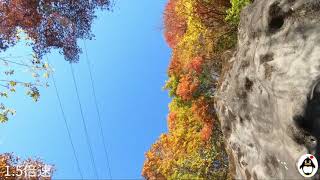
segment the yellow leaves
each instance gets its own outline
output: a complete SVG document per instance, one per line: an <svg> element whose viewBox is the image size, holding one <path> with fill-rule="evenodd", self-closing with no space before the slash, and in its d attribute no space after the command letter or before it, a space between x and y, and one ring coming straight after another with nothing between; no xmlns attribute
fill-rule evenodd
<svg viewBox="0 0 320 180"><path fill-rule="evenodd" d="M13 115L17 112L14 111L16 110L10 109L6 107L1 103L0 106L0 110L3 112L0 112L0 123L3 123L8 121L8 115Z"/></svg>
<svg viewBox="0 0 320 180"><path fill-rule="evenodd" d="M45 62L43 66L45 69L49 69L50 66L49 66L48 62Z"/></svg>
<svg viewBox="0 0 320 180"><path fill-rule="evenodd" d="M44 78L48 79L49 78L49 74L50 73L46 72L43 74Z"/></svg>
<svg viewBox="0 0 320 180"><path fill-rule="evenodd" d="M18 84L14 81L11 81L9 82L10 86L14 87Z"/></svg>
<svg viewBox="0 0 320 180"><path fill-rule="evenodd" d="M217 42L222 34L226 34L227 28L223 15L229 3L223 0L169 0L170 5L174 4L176 13L185 19L187 26L185 31L173 48L173 53L168 72L169 79L166 83L165 88L169 90L169 94L172 98L169 108L168 122L169 130L168 134L163 134L146 155L146 160L144 167L143 176L147 178L184 179L213 179L217 177L221 178L227 170L226 166L218 170L213 167L214 161L219 157L219 163L225 153L222 148L218 148L217 144L220 144L222 135L219 130L219 125L213 126L214 120L213 115L209 113L214 111L212 104L213 100L211 95L214 91L216 80L212 79L210 73L221 67L216 64L220 61L217 51ZM217 172L221 172L220 175L215 176ZM212 140L213 135L217 142ZM217 15L217 11L222 14ZM213 7L217 4L217 8Z"/></svg>
<svg viewBox="0 0 320 180"><path fill-rule="evenodd" d="M3 114L0 114L0 123L4 123L4 122L8 121L8 117Z"/></svg>
<svg viewBox="0 0 320 180"><path fill-rule="evenodd" d="M237 25L239 23L240 19L240 13L243 8L252 2L252 0L231 0L232 7L227 11L228 15L227 14L226 20L235 25Z"/></svg>
<svg viewBox="0 0 320 180"><path fill-rule="evenodd" d="M30 97L35 101L38 101L40 97L40 93L37 87L48 87L48 79L53 71L48 63L43 61L39 59L35 53L32 53L23 58L27 59L27 57L31 57L31 62L19 60L19 57L13 57L10 55L7 57L0 58L4 62L6 66L11 68L6 68L3 72L4 74L3 79L0 79L0 87L4 89L0 90L0 97L7 98L13 94L20 89L20 87L26 90L26 95ZM12 114L13 110L10 110L4 106L6 105L1 104L0 108L0 112L2 121L7 121L8 115ZM30 73L31 77L24 77L25 72ZM19 77L20 80L15 80L15 77ZM22 67L21 71L17 67ZM17 71L14 70L15 67Z"/></svg>
<svg viewBox="0 0 320 180"><path fill-rule="evenodd" d="M181 166L181 163L185 162L186 158L195 157L194 155L198 153L201 148L202 142L201 144L200 135L198 131L201 126L201 121L193 116L190 106L186 105L181 105L175 97L171 103L170 102L169 108L171 112L171 118L174 118L175 128L170 130L169 134L162 134L159 139L146 154L147 161L145 162L144 175L147 175L148 170L156 169L157 173L158 173L169 179L176 177L180 177L180 175L176 174ZM151 169L149 166L155 167Z"/></svg>

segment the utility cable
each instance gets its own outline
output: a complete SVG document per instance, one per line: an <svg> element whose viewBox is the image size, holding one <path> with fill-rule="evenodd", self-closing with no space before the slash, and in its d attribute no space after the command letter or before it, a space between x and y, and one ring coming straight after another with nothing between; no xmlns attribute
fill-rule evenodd
<svg viewBox="0 0 320 180"><path fill-rule="evenodd" d="M98 116L98 120L100 129L100 134L102 138L103 146L105 155L107 162L108 171L110 179L112 179L111 169L109 159L109 155L107 150L107 146L105 142L105 136L103 132L102 126L102 122L100 114L99 107L97 101L96 93L95 88L92 72L91 68L90 67L90 59L89 59L86 45L86 41L84 40L83 42L85 51L86 59L86 61L88 68L90 76L91 86L92 90L92 94L94 98L94 102L96 110Z"/></svg>
<svg viewBox="0 0 320 180"><path fill-rule="evenodd" d="M98 178L99 180L97 169L95 165L95 162L91 145L90 140L88 134L87 126L85 120L81 103L79 95L78 88L75 77L74 69L72 63L70 63L71 70L72 74L73 81L76 92L78 102L81 114L82 122L86 138L86 141L89 148L89 151L91 159L92 167L93 167L96 178Z"/></svg>
<svg viewBox="0 0 320 180"><path fill-rule="evenodd" d="M83 174L81 170L78 158L76 153L75 148L71 135L68 123L66 119L66 116L63 108L62 103L58 89L56 83L56 81L53 74L50 76L52 77L53 83L55 90L57 98L59 102L60 109L64 122L67 132L70 143L72 147L74 157L76 161L78 171L81 177L82 180L83 178ZM48 57L46 57L48 62L49 64L49 61Z"/></svg>

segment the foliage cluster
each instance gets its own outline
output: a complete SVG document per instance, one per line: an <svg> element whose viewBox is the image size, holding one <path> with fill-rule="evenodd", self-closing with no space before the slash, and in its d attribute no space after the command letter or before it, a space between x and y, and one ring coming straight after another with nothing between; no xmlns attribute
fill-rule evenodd
<svg viewBox="0 0 320 180"><path fill-rule="evenodd" d="M18 157L13 156L11 153L0 154L0 179L14 180L19 179L25 179L36 180L40 179L44 180L48 180L52 179L52 175L54 170L54 166L46 164L39 159L34 159L36 160L30 159L22 160Z"/></svg>
<svg viewBox="0 0 320 180"><path fill-rule="evenodd" d="M251 3L254 0L231 0L232 7L227 11L228 15L225 19L233 24L237 24L240 20L240 13L243 8L247 5Z"/></svg>
<svg viewBox="0 0 320 180"><path fill-rule="evenodd" d="M20 29L24 31L32 41L31 45L36 55L40 58L52 48L58 48L68 61L78 61L80 49L77 44L77 38L92 38L91 27L92 22L95 17L94 13L97 8L109 8L110 2L109 0L27 0L0 0L0 51L16 44L19 39L16 36L18 30Z"/></svg>
<svg viewBox="0 0 320 180"><path fill-rule="evenodd" d="M162 135L146 154L146 158L143 169L142 175L147 179L226 179L228 172L228 160L223 144L223 139L219 124L214 111L214 96L218 82L218 78L212 78L213 74L221 74L221 70L223 65L223 53L227 50L234 48L236 40L236 26L226 21L226 17L232 16L231 5L228 0L169 0L164 13L164 34L165 38L172 50L172 56L168 71L169 80L167 82L165 88L169 91L172 101L169 106L169 114L167 118L168 124L168 133Z"/></svg>
<svg viewBox="0 0 320 180"><path fill-rule="evenodd" d="M3 100L0 104L0 124L8 121L9 115L15 115L15 110L5 106L4 102L8 101L8 98L12 95L18 90L25 89L26 95L32 98L36 102L40 99L40 94L39 87L49 87L48 79L53 71L48 62L44 61L40 61L34 54L32 55L27 55L23 57L6 56L0 56L0 62L1 66L0 70L2 77L0 80L0 96ZM21 77L17 81L15 77Z"/></svg>
<svg viewBox="0 0 320 180"><path fill-rule="evenodd" d="M0 124L8 121L9 115L15 114L15 110L7 107L4 103L8 97L19 89L25 89L26 95L31 97L34 101L38 101L40 94L39 88L48 86L47 80L52 72L52 68L50 67L49 63L43 60L44 55L52 49L58 49L68 62L74 62L78 61L81 50L77 44L77 39L90 39L94 36L91 32L91 25L94 18L96 9L109 9L111 4L109 0L0 0L0 77L0 97L2 98L0 102ZM0 179L51 179L51 177L31 177L25 174L28 167L35 167L35 171L40 172L46 165L39 160L35 160L29 159L22 161L11 154L2 154L0 157ZM32 53L24 56L12 55L7 53L10 47L17 45L20 41L27 44L24 45L32 48ZM26 76L26 73L30 73L32 77ZM50 174L52 174L53 169L49 168ZM5 176L8 174L16 176Z"/></svg>
<svg viewBox="0 0 320 180"><path fill-rule="evenodd" d="M111 5L109 0L16 0L0 0L0 53L7 52L8 49L20 42L25 42L27 47L31 47L33 52L23 57L11 56L5 57L0 55L0 59L1 67L0 72L1 76L0 81L0 97L4 98L0 102L0 123L8 120L8 116L15 114L15 111L5 105L6 99L19 88L24 88L27 96L30 96L34 101L38 101L40 94L39 87L48 87L47 79L52 71L48 63L43 60L44 55L52 49L58 49L68 62L77 62L79 58L79 54L81 50L77 44L77 39L90 39L94 36L91 32L91 25L94 18L96 9L109 9ZM25 72L30 72L32 78L20 78L25 77ZM19 76L19 80L15 79Z"/></svg>
<svg viewBox="0 0 320 180"><path fill-rule="evenodd" d="M164 35L168 44L173 50L170 64L168 70L169 79L166 83L165 87L169 92L172 101L169 105L169 114L167 118L168 128L168 133L162 134L146 154L146 159L143 168L142 175L147 179L221 179L232 178L228 176L228 159L224 148L222 133L214 109L214 96L220 76L222 77L223 71L228 65L224 57L225 52L234 48L237 41L237 27L239 22L241 9L245 7L252 0L169 0L165 9L164 16Z"/></svg>

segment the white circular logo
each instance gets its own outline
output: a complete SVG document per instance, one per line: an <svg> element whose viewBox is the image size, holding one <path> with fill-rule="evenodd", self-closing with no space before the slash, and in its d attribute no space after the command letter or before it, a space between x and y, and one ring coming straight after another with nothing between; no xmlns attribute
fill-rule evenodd
<svg viewBox="0 0 320 180"><path fill-rule="evenodd" d="M300 174L304 177L313 177L316 173L318 169L318 162L315 156L310 154L305 154L300 157L297 163L297 167Z"/></svg>

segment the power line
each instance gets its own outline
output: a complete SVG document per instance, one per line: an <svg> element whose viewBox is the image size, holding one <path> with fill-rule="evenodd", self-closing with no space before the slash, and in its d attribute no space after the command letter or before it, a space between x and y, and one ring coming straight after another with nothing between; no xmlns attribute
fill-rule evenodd
<svg viewBox="0 0 320 180"><path fill-rule="evenodd" d="M73 143L70 131L66 118L64 110L62 106L61 97L60 99L60 94L59 94L55 79L53 74L51 75L52 77L53 83L55 90L57 98L58 99L61 112L62 116L63 117L65 126L67 130L69 140L72 147L74 157L76 161L78 171L81 177L81 179L83 179L83 175L80 167L79 161L77 157L76 150L75 152L75 147ZM46 57L48 62L49 62L49 61L48 57Z"/></svg>
<svg viewBox="0 0 320 180"><path fill-rule="evenodd" d="M107 165L110 179L112 179L111 169L109 159L109 155L107 149L106 143L105 142L105 138L102 127L102 122L98 105L97 100L95 88L94 82L92 74L92 71L90 67L90 60L88 56L86 44L86 42L85 40L83 41L84 45L85 53L86 57L86 61L88 68L90 76L91 85L92 89L92 93L94 98L95 107L97 112L99 125L100 129L100 135L102 136L102 140L104 149L105 156L107 160Z"/></svg>
<svg viewBox="0 0 320 180"><path fill-rule="evenodd" d="M99 180L97 169L95 165L95 162L91 145L90 140L88 135L87 126L84 118L83 111L79 95L78 90L77 84L76 82L74 70L71 62L70 64L72 75L73 81L76 92L78 102L81 114L82 121L85 134L88 147L89 147L89 151L91 159L92 167L93 167L96 178L98 178Z"/></svg>

